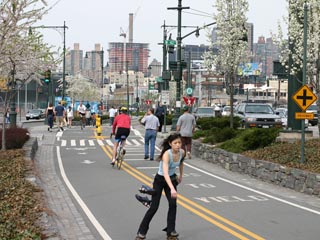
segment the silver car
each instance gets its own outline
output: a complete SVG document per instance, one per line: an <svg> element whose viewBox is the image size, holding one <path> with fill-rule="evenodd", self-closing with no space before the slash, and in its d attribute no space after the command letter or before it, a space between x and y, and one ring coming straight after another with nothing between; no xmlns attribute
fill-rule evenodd
<svg viewBox="0 0 320 240"><path fill-rule="evenodd" d="M235 109L237 109L235 115L241 118L241 125L245 128L251 128L255 127L260 128L268 128L273 127L282 128L282 121L280 116L276 114L270 105L262 103L242 103Z"/></svg>
<svg viewBox="0 0 320 240"><path fill-rule="evenodd" d="M45 118L45 114L43 110L39 109L33 109L29 110L26 114L26 120L33 119L40 119Z"/></svg>

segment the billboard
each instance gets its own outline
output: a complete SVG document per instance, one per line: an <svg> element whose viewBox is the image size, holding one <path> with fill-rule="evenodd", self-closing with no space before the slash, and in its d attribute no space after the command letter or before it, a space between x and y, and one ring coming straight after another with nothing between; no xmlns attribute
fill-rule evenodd
<svg viewBox="0 0 320 240"><path fill-rule="evenodd" d="M261 74L262 70L262 63L244 63L246 64L241 64L238 66L237 75L240 76L259 76Z"/></svg>

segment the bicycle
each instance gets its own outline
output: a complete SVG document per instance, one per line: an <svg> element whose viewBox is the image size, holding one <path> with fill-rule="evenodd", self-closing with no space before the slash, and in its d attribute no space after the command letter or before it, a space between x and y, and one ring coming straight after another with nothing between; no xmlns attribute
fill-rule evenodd
<svg viewBox="0 0 320 240"><path fill-rule="evenodd" d="M116 159L115 157L116 163L117 164L115 164L120 171L121 167L121 166L124 159L124 154L125 156L126 151L123 147L126 140L126 136L124 135L122 135L117 148L116 155ZM111 139L113 134L111 132L110 139ZM114 168L114 165L113 166Z"/></svg>

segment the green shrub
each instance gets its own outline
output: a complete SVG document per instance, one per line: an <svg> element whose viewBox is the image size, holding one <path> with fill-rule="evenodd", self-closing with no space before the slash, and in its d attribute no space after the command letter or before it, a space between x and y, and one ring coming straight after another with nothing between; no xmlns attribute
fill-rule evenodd
<svg viewBox="0 0 320 240"><path fill-rule="evenodd" d="M203 130L197 130L199 131L195 131L192 137L193 139L197 139L203 137L205 137L207 135L207 131Z"/></svg>
<svg viewBox="0 0 320 240"><path fill-rule="evenodd" d="M29 134L28 130L24 128L20 128L16 127L17 128L7 128L5 132L6 138L6 149L15 149L22 148L26 141L28 141L30 137ZM0 145L2 148L2 137L0 137ZM2 136L2 129L0 129L0 136Z"/></svg>
<svg viewBox="0 0 320 240"><path fill-rule="evenodd" d="M237 135L238 131L238 130L224 127L226 128L221 129L219 128L213 128L209 130L203 131L204 138L203 141L204 143L215 144L228 140L235 137Z"/></svg>
<svg viewBox="0 0 320 240"><path fill-rule="evenodd" d="M221 144L219 147L227 151L228 151L236 153L241 153L248 150L253 150L265 147L269 145L274 142L279 133L280 130L275 128L268 129L256 128L250 128L252 129L247 129L239 130L239 134L234 138L227 141Z"/></svg>
<svg viewBox="0 0 320 240"><path fill-rule="evenodd" d="M197 126L199 129L203 129L220 128L229 128L230 126L230 117L207 117L203 118L199 118L197 121ZM233 127L236 129L240 127L240 120L238 117L234 117L233 120Z"/></svg>

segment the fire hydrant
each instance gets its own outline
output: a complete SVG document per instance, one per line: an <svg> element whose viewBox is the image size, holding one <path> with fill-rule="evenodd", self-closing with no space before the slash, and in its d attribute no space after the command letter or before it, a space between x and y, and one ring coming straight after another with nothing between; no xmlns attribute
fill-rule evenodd
<svg viewBox="0 0 320 240"><path fill-rule="evenodd" d="M96 131L98 136L101 136L102 130L100 118L99 116L96 116Z"/></svg>

